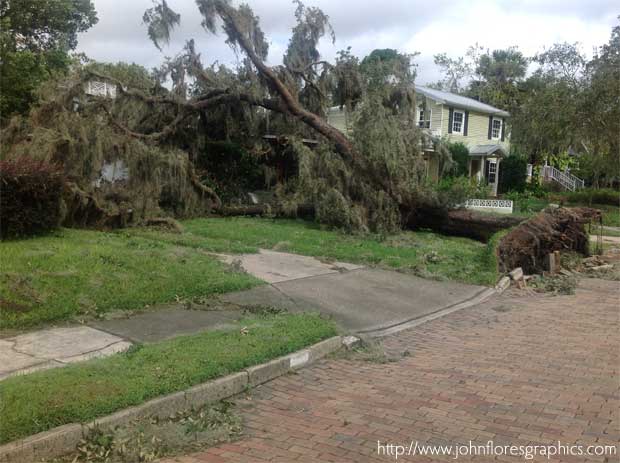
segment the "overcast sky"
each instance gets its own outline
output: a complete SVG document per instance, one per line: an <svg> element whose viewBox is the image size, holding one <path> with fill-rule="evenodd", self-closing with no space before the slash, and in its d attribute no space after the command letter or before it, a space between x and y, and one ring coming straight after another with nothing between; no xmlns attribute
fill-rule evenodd
<svg viewBox="0 0 620 463"><path fill-rule="evenodd" d="M408 53L419 52L417 82L428 83L438 80L440 76L433 62L433 55L442 52L455 57L464 55L467 47L477 42L490 49L501 48L516 45L526 55L530 56L557 42L579 42L584 52L590 56L593 48L607 42L620 11L617 0L424 0L305 0L306 5L319 6L329 15L336 34L336 44L324 39L320 49L325 59L333 59L337 51L351 45L353 54L363 57L375 48L394 48ZM119 61L134 62L150 68L160 64L164 56L173 56L182 48L186 40L194 37L205 64L215 61L232 64L237 59L225 43L222 34L216 36L206 33L200 26L201 19L194 0L168 0L168 4L181 15L181 25L175 30L170 43L160 53L147 38L142 16L145 9L152 5L151 0L94 0L100 23L80 36L78 50L99 61ZM246 0L260 18L262 27L270 43L269 63L279 64L294 22L294 4L289 0Z"/></svg>

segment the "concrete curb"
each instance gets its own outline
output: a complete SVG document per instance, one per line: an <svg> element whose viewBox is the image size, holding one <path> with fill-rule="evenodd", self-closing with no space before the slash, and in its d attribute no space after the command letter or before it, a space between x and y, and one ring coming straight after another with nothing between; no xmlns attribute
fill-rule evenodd
<svg viewBox="0 0 620 463"><path fill-rule="evenodd" d="M485 301L494 295L501 294L502 291L495 288L487 288L470 298L464 301L439 309L434 312L422 316L389 326L366 331L360 331L359 333L373 338L384 337L399 332L403 330L412 328L456 311L464 309L478 304Z"/></svg>
<svg viewBox="0 0 620 463"><path fill-rule="evenodd" d="M73 451L86 434L95 427L105 430L128 424L132 421L148 417L166 418L178 412L200 407L233 396L253 387L303 367L343 347L343 340L339 335L325 340L305 349L212 381L195 386L189 389L153 399L141 405L121 410L111 415L99 418L87 424L68 424L16 441L0 446L0 463L23 463L55 458Z"/></svg>

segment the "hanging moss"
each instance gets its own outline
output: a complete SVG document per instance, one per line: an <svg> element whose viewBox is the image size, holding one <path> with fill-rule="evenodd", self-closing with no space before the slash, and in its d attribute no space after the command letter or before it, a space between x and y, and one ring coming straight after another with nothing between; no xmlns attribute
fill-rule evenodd
<svg viewBox="0 0 620 463"><path fill-rule="evenodd" d="M140 140L121 134L110 126L106 117L85 107L75 111L67 108L58 100L53 100L33 111L28 120L16 122L3 133L4 157L17 157L27 155L62 165L67 183L64 197L66 210L64 224L70 226L122 226L132 223L140 223L147 219L160 216L189 217L208 213L213 207L213 201L196 183L193 167L186 153L176 148L150 145Z"/></svg>

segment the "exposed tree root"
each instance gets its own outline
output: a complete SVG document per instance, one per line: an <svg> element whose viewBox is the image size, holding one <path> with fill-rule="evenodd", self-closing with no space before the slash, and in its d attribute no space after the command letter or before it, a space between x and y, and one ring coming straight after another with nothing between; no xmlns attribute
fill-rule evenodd
<svg viewBox="0 0 620 463"><path fill-rule="evenodd" d="M584 255L588 254L589 237L584 224L596 221L600 223L602 211L590 208L558 208L556 209L547 209L513 229L500 241L498 252L499 271L506 272L520 266L527 273L539 273L545 270L545 257L555 251L574 251Z"/></svg>

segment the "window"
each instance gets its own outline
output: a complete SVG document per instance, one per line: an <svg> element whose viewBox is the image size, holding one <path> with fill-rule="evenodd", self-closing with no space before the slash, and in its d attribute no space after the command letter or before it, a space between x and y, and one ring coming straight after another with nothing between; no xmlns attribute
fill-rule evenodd
<svg viewBox="0 0 620 463"><path fill-rule="evenodd" d="M501 119L493 118L492 123L492 128L491 133L492 139L498 139L501 137L502 125L502 121Z"/></svg>
<svg viewBox="0 0 620 463"><path fill-rule="evenodd" d="M431 125L432 110L428 109L425 110L424 108L420 107L418 111L418 126L421 128L425 128L430 129Z"/></svg>
<svg viewBox="0 0 620 463"><path fill-rule="evenodd" d="M488 181L489 184L495 184L496 182L497 164L495 160L491 160L489 164Z"/></svg>
<svg viewBox="0 0 620 463"><path fill-rule="evenodd" d="M464 118L464 112L455 110L453 113L453 121L452 132L462 134L463 132Z"/></svg>

